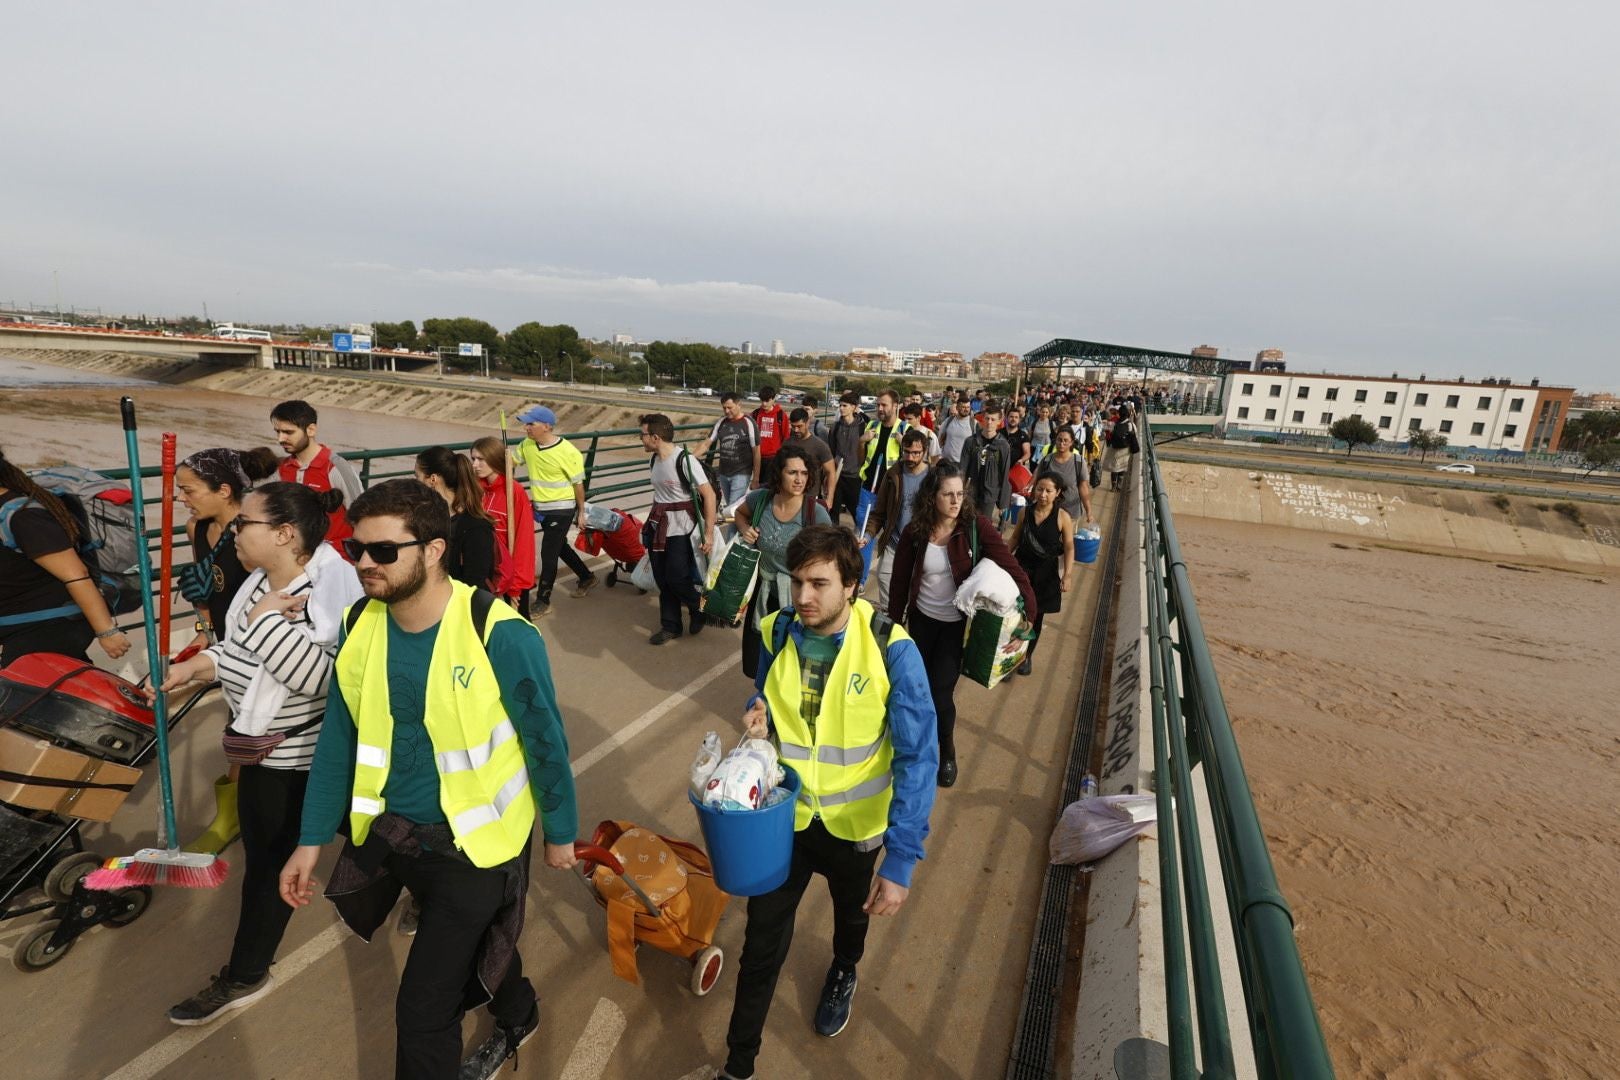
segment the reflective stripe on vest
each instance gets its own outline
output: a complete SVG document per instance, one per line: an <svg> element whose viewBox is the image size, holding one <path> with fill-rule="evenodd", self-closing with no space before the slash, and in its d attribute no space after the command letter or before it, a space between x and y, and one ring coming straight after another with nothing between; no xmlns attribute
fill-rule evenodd
<svg viewBox="0 0 1620 1080"><path fill-rule="evenodd" d="M871 628L873 609L866 600L854 600L841 648L829 671L813 736L802 716L802 667L792 633L786 634L766 676L764 693L779 741L781 757L801 773L802 787L795 815L795 830L802 830L818 815L832 836L859 842L879 835L887 828L893 781L890 765L894 754L886 723L890 684L881 645ZM791 610L772 613L762 622L761 635L766 642L774 641L774 618L793 617ZM891 642L906 633L898 625L889 632Z"/></svg>
<svg viewBox="0 0 1620 1080"><path fill-rule="evenodd" d="M426 677L424 719L439 773L439 802L459 847L477 867L494 867L519 855L529 838L537 812L529 781L522 744L505 710L485 646L497 622L522 618L506 604L492 604L481 642L472 623L472 587L452 581L452 596L439 625ZM350 813L351 836L356 846L364 842L374 818L387 808L383 794L388 778L394 725L389 700L387 647L388 623L387 605L373 602L364 607L336 659L336 684L357 725L357 752Z"/></svg>

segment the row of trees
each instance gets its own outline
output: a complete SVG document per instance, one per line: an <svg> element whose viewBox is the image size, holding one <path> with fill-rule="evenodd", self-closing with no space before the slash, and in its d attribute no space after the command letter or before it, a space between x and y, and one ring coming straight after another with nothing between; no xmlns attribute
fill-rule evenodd
<svg viewBox="0 0 1620 1080"><path fill-rule="evenodd" d="M1595 470L1620 465L1620 410L1604 410L1589 413L1567 422L1563 431L1562 445L1579 452L1588 475Z"/></svg>
<svg viewBox="0 0 1620 1080"><path fill-rule="evenodd" d="M655 340L644 348L644 357L651 374L693 387L705 386L718 389L727 389L735 385L739 374L765 375L768 370L758 357L741 358L717 346L701 343L687 344Z"/></svg>

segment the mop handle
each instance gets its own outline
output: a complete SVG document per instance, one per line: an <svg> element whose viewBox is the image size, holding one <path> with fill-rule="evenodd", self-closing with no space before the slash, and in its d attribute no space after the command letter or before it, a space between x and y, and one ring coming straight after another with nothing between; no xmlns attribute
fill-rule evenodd
<svg viewBox="0 0 1620 1080"><path fill-rule="evenodd" d="M137 440L135 402L126 395L120 403L129 468L137 542L137 556L142 585L142 608L149 663L155 673L163 655L159 645L152 592L153 572L146 537L145 506ZM156 748L162 807L161 823L165 845L177 847L177 830L170 772L166 694L158 690L154 702Z"/></svg>

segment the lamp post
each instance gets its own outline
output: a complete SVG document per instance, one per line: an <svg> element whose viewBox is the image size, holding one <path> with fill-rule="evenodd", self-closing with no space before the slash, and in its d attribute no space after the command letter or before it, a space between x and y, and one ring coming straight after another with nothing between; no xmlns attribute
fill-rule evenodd
<svg viewBox="0 0 1620 1080"><path fill-rule="evenodd" d="M644 362L647 367L647 386L654 386L650 366L650 359L644 356Z"/></svg>
<svg viewBox="0 0 1620 1080"><path fill-rule="evenodd" d="M682 388L684 391L687 387L686 368L687 360L683 358L682 361Z"/></svg>
<svg viewBox="0 0 1620 1080"><path fill-rule="evenodd" d="M733 393L737 392L739 375L741 364L736 362L732 364L734 371L734 376Z"/></svg>

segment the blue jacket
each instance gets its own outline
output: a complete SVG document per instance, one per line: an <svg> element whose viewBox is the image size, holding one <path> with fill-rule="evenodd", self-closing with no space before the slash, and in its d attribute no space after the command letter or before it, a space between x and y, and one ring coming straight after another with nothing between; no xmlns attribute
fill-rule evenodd
<svg viewBox="0 0 1620 1080"><path fill-rule="evenodd" d="M888 826L883 837L885 855L877 871L878 875L909 889L914 865L924 857L924 843L929 830L929 818L935 797L939 764L937 722L923 659L915 643L908 637L891 637L885 658L890 685L887 720L893 749L892 768L894 779ZM756 692L746 707L763 698L763 687L774 657L769 641L761 641L761 659L755 680ZM801 653L804 629L789 607L783 615L791 619L788 629ZM844 635L842 631L832 637L842 647Z"/></svg>

